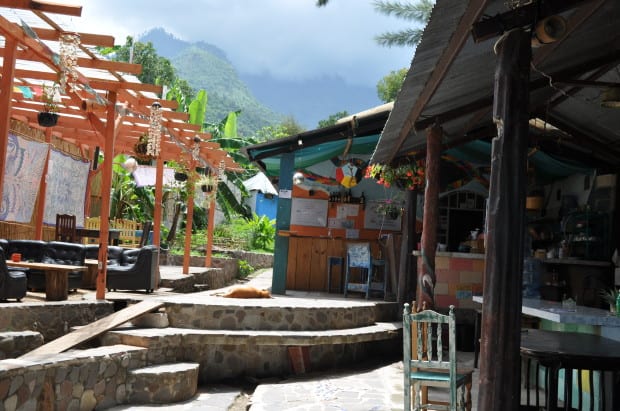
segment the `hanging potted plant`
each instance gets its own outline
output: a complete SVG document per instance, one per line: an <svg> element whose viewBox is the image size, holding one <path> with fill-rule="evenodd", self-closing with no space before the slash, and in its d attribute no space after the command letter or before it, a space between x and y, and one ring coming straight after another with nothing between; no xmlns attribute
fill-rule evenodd
<svg viewBox="0 0 620 411"><path fill-rule="evenodd" d="M425 169L422 161L411 161L394 166L376 163L369 165L366 169L365 178L374 178L378 184L388 187L395 186L401 189L414 190L423 189L425 184Z"/></svg>
<svg viewBox="0 0 620 411"><path fill-rule="evenodd" d="M208 207L211 202L215 199L217 188L218 180L216 175L211 174L207 174L201 176L196 182L196 186L200 188L205 195L205 199L204 201L207 207Z"/></svg>
<svg viewBox="0 0 620 411"><path fill-rule="evenodd" d="M144 133L139 137L138 142L135 143L134 148L134 157L138 160L144 162L151 162L154 158L151 154L147 154L148 142L148 134Z"/></svg>
<svg viewBox="0 0 620 411"><path fill-rule="evenodd" d="M44 111L39 112L37 116L38 125L45 127L52 127L56 125L58 120L58 115L57 113L61 99L60 91L58 85L55 83L50 86L44 85L42 91L42 98L44 105Z"/></svg>
<svg viewBox="0 0 620 411"><path fill-rule="evenodd" d="M378 204L376 208L376 213L385 217L392 220L396 220L402 213L402 209L401 205L397 203L390 199L386 199L386 200Z"/></svg>

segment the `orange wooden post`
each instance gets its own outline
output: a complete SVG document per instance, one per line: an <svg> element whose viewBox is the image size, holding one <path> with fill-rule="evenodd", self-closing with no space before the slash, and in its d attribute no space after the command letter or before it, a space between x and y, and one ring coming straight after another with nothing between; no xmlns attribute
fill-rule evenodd
<svg viewBox="0 0 620 411"><path fill-rule="evenodd" d="M38 205L35 217L35 234L34 239L39 240L43 240L43 225L44 213L46 201L46 189L47 185L45 176L47 175L49 156L49 149L47 153L42 174L42 178L40 184L38 196ZM51 144L52 133L51 128L46 128L45 133L45 139L46 143Z"/></svg>
<svg viewBox="0 0 620 411"><path fill-rule="evenodd" d="M115 109L117 98L117 92L109 91L106 117L105 138L105 149L104 147L105 160L102 168L101 207L101 213L98 264L98 274L96 282L96 300L105 299L107 260L107 253L109 233L110 194L112 183L112 177L114 150L117 126L115 119L116 116Z"/></svg>
<svg viewBox="0 0 620 411"><path fill-rule="evenodd" d="M188 190L187 214L186 216L185 239L183 266L183 274L189 274L189 266L191 254L191 239L193 218L194 202L194 196L196 175L195 166L195 161L193 158L190 162L190 174L188 182L189 186Z"/></svg>
<svg viewBox="0 0 620 411"><path fill-rule="evenodd" d="M213 234L215 214L216 203L215 198L210 202L209 207L208 221L207 232L207 243L206 250L205 267L212 267L212 252Z"/></svg>
<svg viewBox="0 0 620 411"><path fill-rule="evenodd" d="M0 79L0 90L3 90L0 94L0 113L5 113L0 120L0 161L2 165L0 168L0 200L2 196L3 188L5 167L4 166L7 152L8 134L11 114L11 96L13 88L13 84L15 69L16 51L17 43L12 37L5 37L5 43L2 68L2 76Z"/></svg>

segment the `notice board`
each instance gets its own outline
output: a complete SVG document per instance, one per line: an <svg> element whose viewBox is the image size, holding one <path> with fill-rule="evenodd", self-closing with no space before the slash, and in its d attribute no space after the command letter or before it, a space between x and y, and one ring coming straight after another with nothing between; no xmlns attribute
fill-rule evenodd
<svg viewBox="0 0 620 411"><path fill-rule="evenodd" d="M292 198L291 215L290 225L297 225L319 227L326 227L327 225L328 204L327 200L301 198Z"/></svg>

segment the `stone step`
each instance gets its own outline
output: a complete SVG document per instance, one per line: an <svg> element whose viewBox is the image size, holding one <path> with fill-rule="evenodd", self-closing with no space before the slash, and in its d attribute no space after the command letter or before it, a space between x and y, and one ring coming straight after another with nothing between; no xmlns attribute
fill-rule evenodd
<svg viewBox="0 0 620 411"><path fill-rule="evenodd" d="M30 351L43 345L44 339L41 333L34 331L9 331L5 332L0 332L0 360L8 358L16 358Z"/></svg>
<svg viewBox="0 0 620 411"><path fill-rule="evenodd" d="M127 401L131 404L162 404L173 403L187 400L193 397L197 392L199 364L197 363L178 362L170 364L161 364L130 370L128 374L128 390Z"/></svg>
<svg viewBox="0 0 620 411"><path fill-rule="evenodd" d="M370 302L363 300L338 300L304 299L281 297L266 299L241 299L220 297L203 293L196 293L190 296L186 295L175 297L174 301L167 301L165 307L171 327L200 329L253 330L265 330L312 331L356 328L373 325L376 321L393 321L398 318L400 308L396 303Z"/></svg>
<svg viewBox="0 0 620 411"><path fill-rule="evenodd" d="M275 330L212 330L177 328L173 327L158 329L140 329L133 327L112 330L103 335L100 340L101 345L120 344L133 345L147 349L151 359L164 363L171 363L179 361L192 361L200 364L199 379L202 384L240 376L273 377L291 374L295 370L291 368L288 347L307 347L310 360L309 369L327 369L355 363L371 357L390 357L402 351L402 322L393 323L378 323L368 326L349 329L301 331Z"/></svg>

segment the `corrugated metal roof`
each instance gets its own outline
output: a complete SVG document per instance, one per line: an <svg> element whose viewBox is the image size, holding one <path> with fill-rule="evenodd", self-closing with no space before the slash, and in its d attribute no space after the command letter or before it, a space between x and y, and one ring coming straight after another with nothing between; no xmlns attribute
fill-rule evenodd
<svg viewBox="0 0 620 411"><path fill-rule="evenodd" d="M476 22L483 16L493 16L508 11L504 0L482 1L437 0L430 20L372 158L372 162L384 162L425 149L426 137L423 129L436 119L445 131L444 145L454 145L466 140L467 136L479 130L488 130L486 137L494 136L492 109L496 56L493 50L497 37L476 44L469 32L469 21ZM564 146L585 151L608 164L620 155L620 112L616 109L607 109L600 106L601 88L578 88L558 81L582 79L619 82L620 38L616 25L620 18L620 3L616 0L586 1L579 7L561 14L569 22L569 33L561 41L533 49L531 77L530 110L532 117L538 117L569 132L574 140L563 142ZM446 69L434 90L430 77ZM463 46L458 48L455 36L465 39ZM454 53L454 57L446 60L449 53ZM478 10L471 10L479 3ZM463 23L468 30L463 31ZM602 68L603 73L595 73Z"/></svg>

